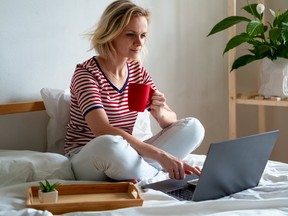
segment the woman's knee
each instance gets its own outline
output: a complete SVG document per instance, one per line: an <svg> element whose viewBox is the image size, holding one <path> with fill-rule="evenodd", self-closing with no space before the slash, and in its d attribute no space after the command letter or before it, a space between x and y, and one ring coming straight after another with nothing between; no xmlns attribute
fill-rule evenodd
<svg viewBox="0 0 288 216"><path fill-rule="evenodd" d="M188 117L179 120L173 124L171 125L171 129L177 131L184 133L189 136L190 135L194 137L195 137L195 135L201 139L202 137L202 140L205 134L205 130L204 127L200 121L196 118L192 117Z"/></svg>
<svg viewBox="0 0 288 216"><path fill-rule="evenodd" d="M123 138L121 136L107 135L102 135L92 140L83 147L84 148L80 151L85 151L86 153L90 153L95 156L95 154L100 154L101 156L110 155L116 152L118 152L120 151L120 147L119 143L123 142Z"/></svg>
<svg viewBox="0 0 288 216"><path fill-rule="evenodd" d="M191 117L181 119L164 129L154 136L146 141L146 142L151 144L177 157L182 158L193 151L202 143L205 133L204 127L198 119Z"/></svg>
<svg viewBox="0 0 288 216"><path fill-rule="evenodd" d="M191 141L193 140L195 145L194 148L194 149L198 147L202 142L204 138L205 134L205 129L201 122L196 118L192 117L187 117L189 118L183 119L187 127L186 134L187 137L191 136L190 137Z"/></svg>
<svg viewBox="0 0 288 216"><path fill-rule="evenodd" d="M120 143L124 141L121 136L105 135L96 138L92 140L83 147L80 152L75 155L71 158L72 167L74 172L77 179L94 180L105 180L105 173L110 166L114 163L118 163L120 159L118 155L123 153L121 149L122 144Z"/></svg>
<svg viewBox="0 0 288 216"><path fill-rule="evenodd" d="M199 138L203 139L205 134L205 129L201 122L196 118L192 117L188 117L188 118L182 120L185 121L187 126L190 128L191 128L192 132L194 135L198 135L199 137Z"/></svg>

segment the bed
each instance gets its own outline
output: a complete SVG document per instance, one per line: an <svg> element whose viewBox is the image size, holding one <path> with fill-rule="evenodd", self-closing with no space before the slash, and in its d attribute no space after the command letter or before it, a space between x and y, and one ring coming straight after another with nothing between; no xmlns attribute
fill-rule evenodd
<svg viewBox="0 0 288 216"><path fill-rule="evenodd" d="M39 180L48 179L52 182L58 181L62 184L89 184L97 182L80 181L76 181L73 174L69 160L63 155L62 148L65 131L65 125L69 118L68 105L69 107L69 92L65 90L50 89L46 88L41 90L41 95L43 100L0 105L0 115L12 116L16 113L31 112L47 112L48 119L47 130L47 137L43 137L47 145L38 149L45 149L45 152L30 150L23 150L23 147L14 149L3 149L1 142L0 149L0 215L32 216L45 215L53 215L48 211L43 211L26 207L27 191L30 186L37 186ZM141 185L154 182L168 178L165 172L161 172L156 176L150 179L146 179L136 184L140 191L144 201L142 207L132 207L106 211L95 211L71 212L63 214L68 216L85 215L141 215L145 216L158 215L255 215L288 215L288 164L269 160L258 186L220 199L199 202L179 201L160 192L149 189L145 191L141 191ZM141 139L145 139L151 136L151 131L149 117L149 113L144 113L137 120L136 126L133 133ZM205 155L190 154L184 160L195 166L202 166L205 159ZM30 149L28 145L26 149Z"/></svg>

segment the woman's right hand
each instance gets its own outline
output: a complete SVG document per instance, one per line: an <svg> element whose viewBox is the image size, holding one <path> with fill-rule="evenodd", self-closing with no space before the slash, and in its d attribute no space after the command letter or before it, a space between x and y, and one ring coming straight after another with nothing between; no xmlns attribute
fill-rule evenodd
<svg viewBox="0 0 288 216"><path fill-rule="evenodd" d="M185 178L185 174L191 174L193 173L199 176L201 173L201 172L200 168L191 166L182 160L175 157L165 152L163 152L160 157L158 161L161 165L165 171L169 173L169 177L172 179L183 179Z"/></svg>

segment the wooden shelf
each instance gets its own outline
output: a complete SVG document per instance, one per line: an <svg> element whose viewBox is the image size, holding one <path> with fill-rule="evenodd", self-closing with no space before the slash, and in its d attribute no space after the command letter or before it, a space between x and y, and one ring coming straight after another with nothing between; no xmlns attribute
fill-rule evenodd
<svg viewBox="0 0 288 216"><path fill-rule="evenodd" d="M284 107L288 107L288 98L272 97L266 97L259 95L256 93L239 93L237 94L236 103L239 104L249 105L268 106L275 106Z"/></svg>
<svg viewBox="0 0 288 216"><path fill-rule="evenodd" d="M260 133L266 131L266 115L265 109L267 106L282 107L288 107L288 98L272 97L266 98L262 96L257 93L242 93L240 94L236 92L236 76L235 74L236 70L230 71L233 63L236 58L236 49L228 51L228 62L227 66L228 80L229 102L228 106L229 110L229 126L228 124L229 132L229 136L231 139L237 137L237 105L254 105L258 107L258 128ZM237 7L236 0L227 0L228 12L228 16L233 16L237 15ZM237 31L236 30L236 25L228 29L228 40L235 36ZM264 4L265 0L257 0L256 2Z"/></svg>

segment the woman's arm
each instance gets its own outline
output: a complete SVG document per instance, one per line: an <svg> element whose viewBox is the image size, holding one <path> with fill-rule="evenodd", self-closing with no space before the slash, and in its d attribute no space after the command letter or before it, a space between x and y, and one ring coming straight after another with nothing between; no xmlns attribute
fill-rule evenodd
<svg viewBox="0 0 288 216"><path fill-rule="evenodd" d="M166 170L169 174L170 178L183 179L186 170L191 171L198 175L201 173L198 169L191 166L160 149L154 146L141 141L135 137L124 131L118 128L111 126L109 123L108 117L103 109L96 109L89 112L85 117L86 122L95 136L106 135L104 134L118 135L122 136L138 153L140 156L148 158L153 159L159 162L165 171Z"/></svg>

